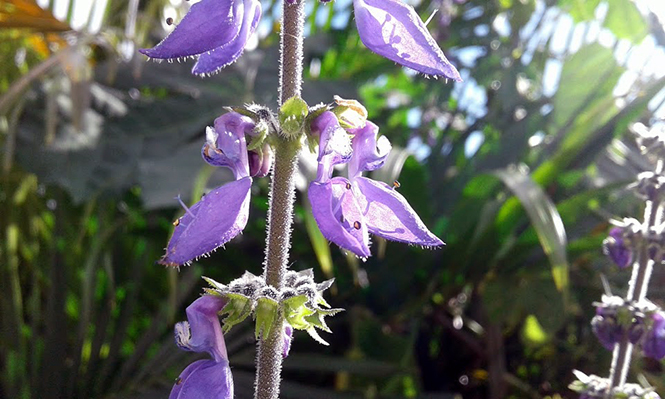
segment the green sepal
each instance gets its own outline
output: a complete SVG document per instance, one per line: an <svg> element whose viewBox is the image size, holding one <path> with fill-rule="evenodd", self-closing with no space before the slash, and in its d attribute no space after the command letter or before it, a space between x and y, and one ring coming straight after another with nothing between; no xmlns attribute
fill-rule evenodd
<svg viewBox="0 0 665 399"><path fill-rule="evenodd" d="M279 303L271 298L265 297L259 297L256 302L255 316L256 318L255 337L258 341L261 336L268 336L270 333L275 323L279 309Z"/></svg>
<svg viewBox="0 0 665 399"><path fill-rule="evenodd" d="M625 327L629 327L633 322L633 316L632 312L628 309L624 307L622 307L617 309L616 317L618 325Z"/></svg>
<svg viewBox="0 0 665 399"><path fill-rule="evenodd" d="M211 286L213 290L215 290L219 292L224 292L227 288L228 287L212 279L205 276L201 277Z"/></svg>
<svg viewBox="0 0 665 399"><path fill-rule="evenodd" d="M307 116L309 108L306 102L297 96L289 99L281 106L279 114L279 120L282 133L289 137L299 134L303 128L303 123Z"/></svg>
<svg viewBox="0 0 665 399"><path fill-rule="evenodd" d="M252 312L252 303L251 299L241 294L233 293L226 293L225 296L229 300L219 314L225 314L229 315L222 320L223 324L222 330L226 334L235 325L243 321Z"/></svg>
<svg viewBox="0 0 665 399"><path fill-rule="evenodd" d="M306 321L313 326L322 330L329 333L333 333L332 332L326 324L324 319L325 315L321 313L317 312L313 314L305 317Z"/></svg>
<svg viewBox="0 0 665 399"><path fill-rule="evenodd" d="M259 116L254 112L244 107L225 107L223 108L230 112L235 112L240 114L251 118L256 122L259 120Z"/></svg>
<svg viewBox="0 0 665 399"><path fill-rule="evenodd" d="M283 300L282 303L282 308L286 320L294 329L305 330L311 327L309 322L306 321L305 318L315 313L315 310L310 309L305 306L308 298L304 295L299 295Z"/></svg>
<svg viewBox="0 0 665 399"><path fill-rule="evenodd" d="M204 293L207 295L211 295L215 296L224 297L225 294L224 294L217 290L212 288L203 288Z"/></svg>
<svg viewBox="0 0 665 399"><path fill-rule="evenodd" d="M253 136L249 136L249 141L247 145L247 150L250 151L260 148L263 144L270 130L268 123L264 121L257 122L253 131L257 135Z"/></svg>
<svg viewBox="0 0 665 399"><path fill-rule="evenodd" d="M587 388L586 384L578 380L574 381L568 385L568 388L573 391L579 393L583 392Z"/></svg>
<svg viewBox="0 0 665 399"><path fill-rule="evenodd" d="M328 346L329 346L329 343L322 339L322 338L315 329L314 327L311 327L306 330L309 335L316 341L323 345Z"/></svg>

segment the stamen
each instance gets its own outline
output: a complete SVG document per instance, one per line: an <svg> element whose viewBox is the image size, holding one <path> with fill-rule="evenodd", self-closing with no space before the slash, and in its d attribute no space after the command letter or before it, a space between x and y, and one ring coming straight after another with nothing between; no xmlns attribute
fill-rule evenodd
<svg viewBox="0 0 665 399"><path fill-rule="evenodd" d="M353 227L357 230L359 230L361 227L361 223L358 221L356 221L353 223Z"/></svg>
<svg viewBox="0 0 665 399"><path fill-rule="evenodd" d="M184 208L187 214L193 218L195 218L195 216L190 210L184 203L181 199L181 197L179 194L178 196L174 198L177 199L182 207Z"/></svg>
<svg viewBox="0 0 665 399"><path fill-rule="evenodd" d="M173 25L174 20L173 19L172 17L168 17L167 19L166 17L166 22L168 26Z"/></svg>
<svg viewBox="0 0 665 399"><path fill-rule="evenodd" d="M181 385L183 383L183 379L180 377L176 377L175 384L177 385Z"/></svg>
<svg viewBox="0 0 665 399"><path fill-rule="evenodd" d="M174 227L176 227L180 225L180 218L177 219L172 223Z"/></svg>
<svg viewBox="0 0 665 399"><path fill-rule="evenodd" d="M346 185L346 189L349 190L353 187L351 185L350 182L347 182Z"/></svg>
<svg viewBox="0 0 665 399"><path fill-rule="evenodd" d="M400 185L399 181L395 180L393 183L393 189L396 189L401 187L401 183Z"/></svg>

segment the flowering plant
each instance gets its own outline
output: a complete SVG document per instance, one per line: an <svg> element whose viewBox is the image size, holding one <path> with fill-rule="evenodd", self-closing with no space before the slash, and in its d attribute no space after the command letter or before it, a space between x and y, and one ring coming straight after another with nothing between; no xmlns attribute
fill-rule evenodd
<svg viewBox="0 0 665 399"><path fill-rule="evenodd" d="M301 89L304 0L286 0L283 6L280 99L281 106L277 116L267 107L254 104L230 109L208 128L201 155L210 165L230 168L236 180L213 190L189 208L181 203L186 213L174 222L174 231L160 263L169 266L185 265L227 243L243 230L248 219L252 178L266 176L272 169L272 178L265 268L262 277L248 273L226 285L207 279L211 287L187 309L188 322L176 324L176 340L182 349L212 353L213 360L199 360L185 369L173 387L171 398L188 399L209 396L224 398L233 397L233 385L222 334L251 315L256 321L256 338L259 342L257 361L256 398L278 398L281 361L289 352L293 329L306 331L318 342L326 344L316 330L331 332L324 319L341 311L330 307L321 294L334 282L315 283L312 271L295 272L287 269L293 208L295 160L305 140L313 150L318 146L318 172L308 189L313 215L324 237L362 259L370 256L369 233L391 240L427 247L439 247L444 243L430 232L396 187L362 176L363 172L380 169L392 147L387 138L379 135L379 127L368 120L365 108L355 100L336 99L336 106L323 104L311 107L300 96ZM259 0L203 0L194 5L169 36L153 48L140 51L147 56L158 59L198 58L191 73L210 76L240 58L250 36L255 32L262 12ZM397 0L354 0L355 19L362 42L375 53L426 75L461 81L459 73L447 59L413 8ZM348 163L348 178L333 175L333 167ZM226 315L221 326L217 316Z"/></svg>

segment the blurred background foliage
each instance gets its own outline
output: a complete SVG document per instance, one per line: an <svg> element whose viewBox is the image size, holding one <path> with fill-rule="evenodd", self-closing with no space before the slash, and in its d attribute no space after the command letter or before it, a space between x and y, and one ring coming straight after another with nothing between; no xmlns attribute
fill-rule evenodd
<svg viewBox="0 0 665 399"><path fill-rule="evenodd" d="M336 277L329 302L348 311L331 320L331 347L323 347L298 333L284 368L283 398L570 398L571 369L604 375L611 359L591 333L592 304L603 292L600 273L607 275L609 287L619 293L628 277L603 259L600 249L610 218L640 213L640 204L622 187L649 164L634 147L628 127L635 122L650 123L665 115L665 20L657 1L603 0L454 0L412 1L425 20L437 9L428 27L466 79L460 83L427 80L367 51L358 40L349 0L328 3L308 2L305 99L310 103L331 102L333 94L361 100L395 146L387 165L373 177L390 182L399 178L400 190L432 230L449 244L443 250L429 251L374 239L374 256L364 263L327 244L310 215L303 191L299 191L292 257L294 269L314 268L318 279ZM227 106L253 101L276 107L279 1L265 0L257 39L235 65L206 80L189 75L190 64L150 63L135 48L152 46L171 29L164 20L182 18L190 4L177 0L0 0L0 147L2 154L0 201L0 398L165 398L174 379L194 355L177 349L172 339L172 323L185 318L184 309L202 290L201 274L226 283L246 270L261 273L268 185L267 178L255 183L250 221L243 234L213 256L178 271L156 265L171 232L171 222L181 213L172 197L180 194L191 202L230 177L199 160L204 129ZM252 397L254 344L249 322L229 332L227 342L239 399ZM665 390L662 363L636 358L630 376ZM659 303L665 276L657 270L652 281L652 298ZM310 156L301 157L302 190L314 171Z"/></svg>

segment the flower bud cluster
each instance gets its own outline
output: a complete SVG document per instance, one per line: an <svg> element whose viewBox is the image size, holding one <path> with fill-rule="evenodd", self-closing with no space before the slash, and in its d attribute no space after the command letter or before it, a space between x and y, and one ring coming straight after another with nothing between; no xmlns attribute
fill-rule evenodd
<svg viewBox="0 0 665 399"><path fill-rule="evenodd" d="M621 221L614 221L615 226L610 230L609 235L603 242L603 252L618 266L623 269L631 265L635 262L638 251L641 245L647 245L649 259L657 263L663 263L665 252L665 225L654 226L648 229L645 233L641 224L638 220L631 218L625 218Z"/></svg>
<svg viewBox="0 0 665 399"><path fill-rule="evenodd" d="M638 302L626 300L618 296L610 296L604 295L601 303L595 303L596 309L596 315L591 322L592 330L604 347L609 350L613 349L615 344L619 343L624 336L628 337L629 342L641 348L644 355L658 360L665 357L665 314L657 305L646 299Z"/></svg>
<svg viewBox="0 0 665 399"><path fill-rule="evenodd" d="M643 387L637 384L628 383L621 386L612 388L609 397L607 392L610 387L610 383L608 379L593 375L587 375L575 369L574 373L578 379L569 385L570 389L580 394L579 399L604 399L608 397L619 399L660 399L660 396L650 387Z"/></svg>
<svg viewBox="0 0 665 399"><path fill-rule="evenodd" d="M323 318L338 313L344 309L332 309L322 296L322 292L329 288L335 280L331 279L318 284L314 281L312 268L300 272L288 271L285 277L283 289L279 290L272 286L267 284L264 278L247 272L241 277L232 281L227 286L205 277L204 278L212 288L205 289L207 294L225 297L229 301L219 314L227 315L223 320L223 332L227 332L235 325L241 322L251 314L256 321L255 338L268 335L281 315L291 328L307 331L314 339L323 344L328 345L318 334L315 328L331 333Z"/></svg>

